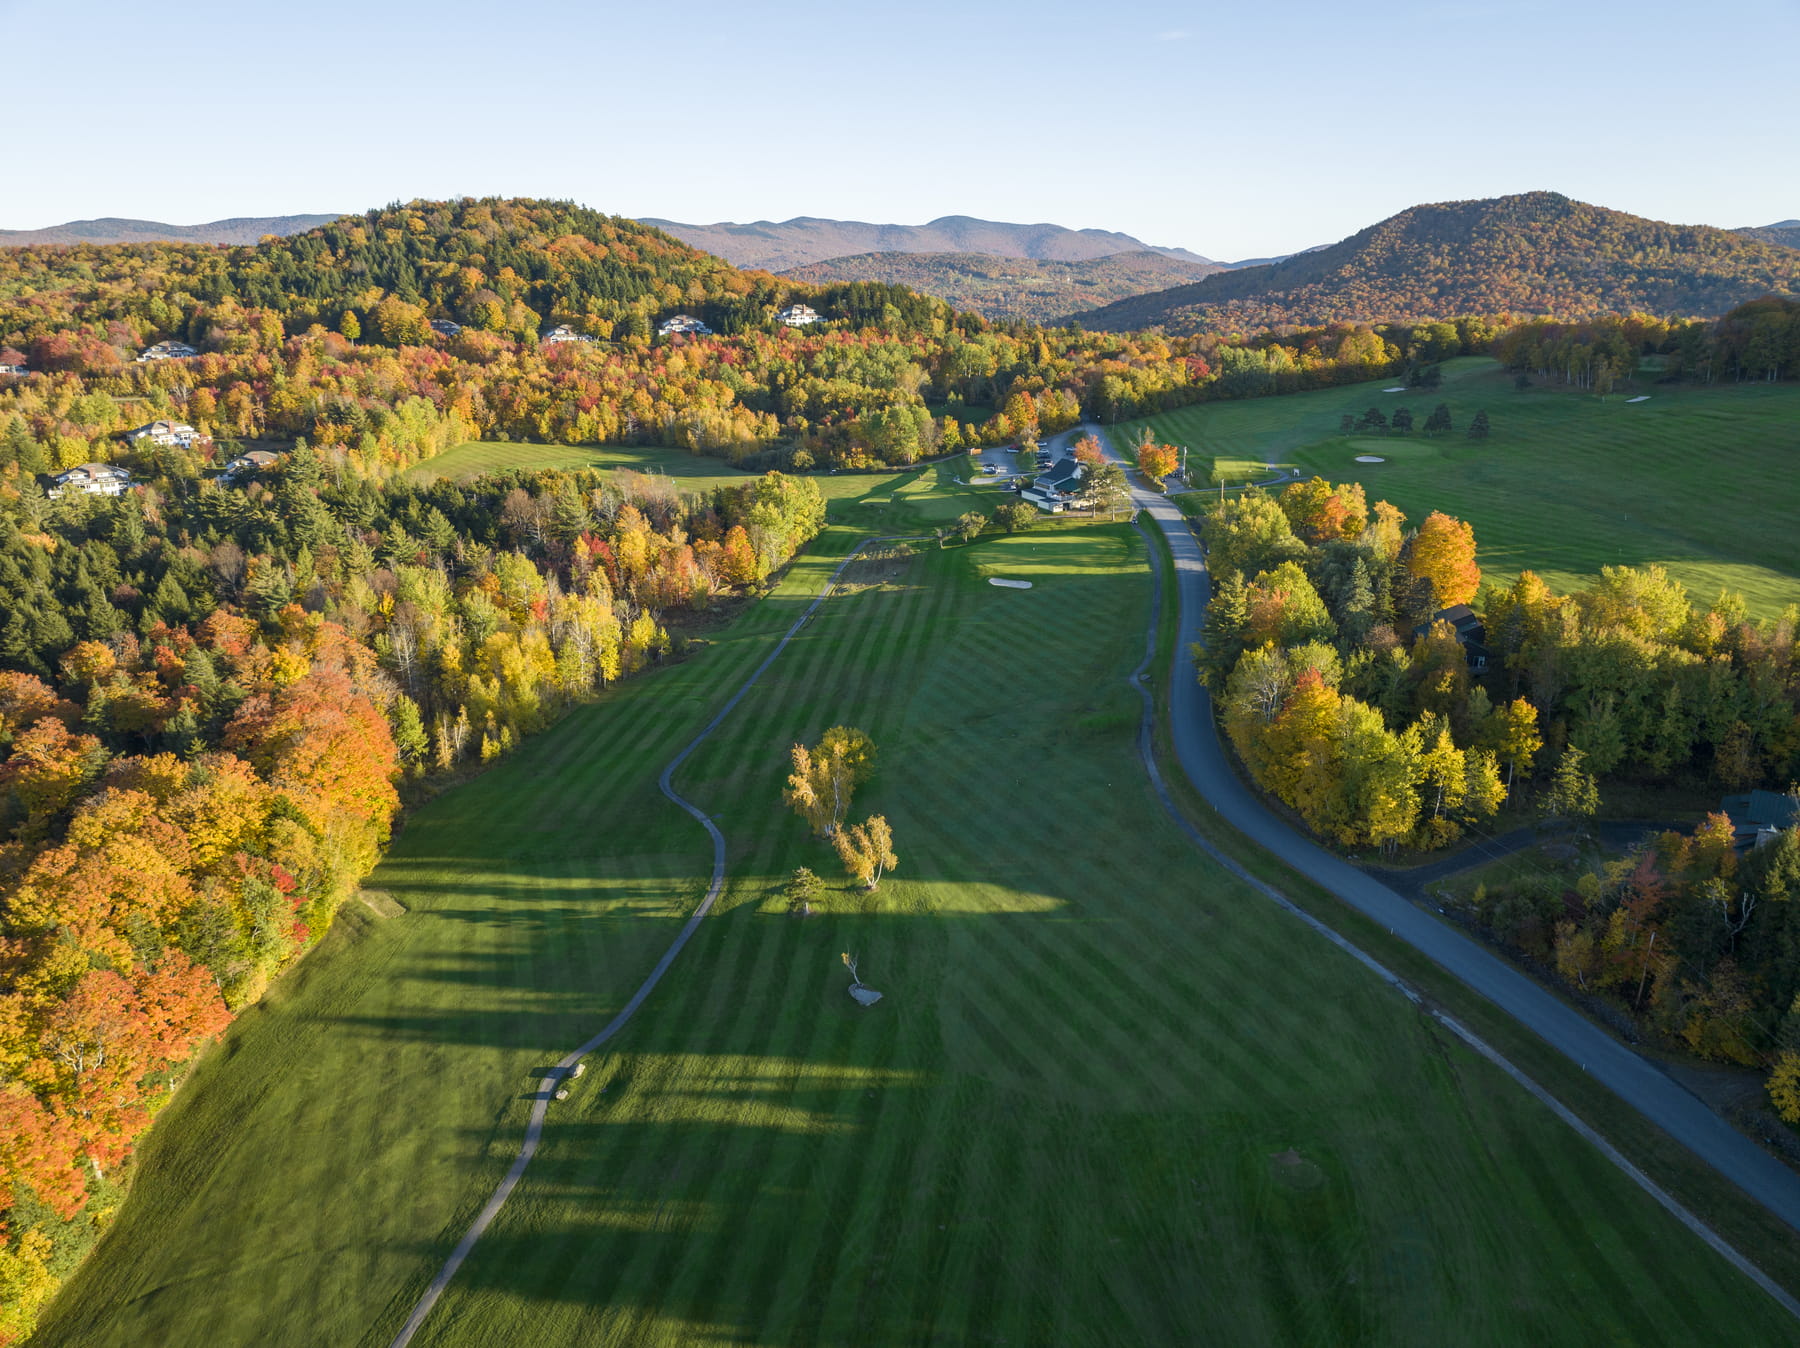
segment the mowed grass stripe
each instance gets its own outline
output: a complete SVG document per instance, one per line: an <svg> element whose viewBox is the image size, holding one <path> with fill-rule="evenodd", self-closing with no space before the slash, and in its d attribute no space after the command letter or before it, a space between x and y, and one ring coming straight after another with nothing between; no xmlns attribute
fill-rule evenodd
<svg viewBox="0 0 1800 1348"><path fill-rule="evenodd" d="M1199 1325L1221 1342L1592 1343L1616 1336L1615 1294L1661 1308L1664 1282L1687 1289L1654 1323L1649 1341L1773 1343L1791 1326L1496 1071L1422 1030L1417 1016L1338 952L1226 882L1147 804L1134 770L1135 714L1113 717L1142 639L1142 562L1105 527L1052 528L919 557L902 590L850 597L832 642L797 642L718 733L737 758L692 759L680 785L746 839L733 856L730 895L626 1037L557 1107L533 1170L421 1337L421 1343L812 1343L1173 1341ZM293 988L319 1030L300 1052L329 1086L273 1077L270 1118L292 1119L297 1096L333 1095L330 1133L220 1132L219 1157L246 1141L262 1148L214 1173L214 1205L176 1204L149 1174L132 1201L188 1220L149 1224L127 1212L110 1238L150 1295L121 1301L84 1273L90 1317L47 1324L46 1343L264 1342L302 1326L309 1342L382 1342L443 1253L439 1243L515 1146L523 1105L493 1098L494 1079L525 1091L538 1044L560 1048L644 968L693 894L700 831L661 801L594 791L652 792L664 740L642 734L643 706L622 690L581 714L619 723L552 776L520 755L491 773L495 797L454 791L425 809L396 849L395 873L431 886L434 908L344 934ZM795 864L831 870L830 855L778 801L786 743L841 718L879 731L880 768L856 806L894 818L903 865L873 896L837 893L808 921L757 911ZM1054 1021L1058 1051L1017 1078L1000 1059L1036 1021ZM294 1160L314 1181L305 1194L281 1192L260 1158L310 1145L334 1161ZM886 1001L864 1013L844 997L839 950L856 949ZM564 813L555 833L492 828L487 806L502 797L521 830L535 817L507 792ZM389 1128L436 1134L408 1172L368 1138ZM1527 1166L1579 1210L1574 1222L1548 1221L1518 1181ZM661 698L727 654L728 633L695 661L650 676ZM1271 1159L1291 1147L1319 1169L1318 1188L1283 1187ZM253 1222L219 1218L232 1193L261 1185L266 1201ZM984 566L1042 581L1010 596L984 584ZM511 970L531 985L469 982L464 967ZM978 1038L958 1028L964 1004L998 1027ZM583 978L579 949L607 949L612 965ZM1146 1032L1163 1007L1185 1053ZM1071 1074L1061 1045L1092 1044ZM395 1078L357 1073L376 1054ZM1596 1231L1630 1232L1600 1252Z"/></svg>

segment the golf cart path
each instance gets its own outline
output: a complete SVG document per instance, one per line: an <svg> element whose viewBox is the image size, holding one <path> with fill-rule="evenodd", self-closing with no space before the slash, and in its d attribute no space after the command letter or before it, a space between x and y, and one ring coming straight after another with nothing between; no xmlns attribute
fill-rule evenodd
<svg viewBox="0 0 1800 1348"><path fill-rule="evenodd" d="M541 1080L534 1096L523 1141L511 1167L421 1296L389 1348L407 1348L451 1281L518 1185L539 1146L549 1106L576 1063L619 1033L649 997L713 906L722 889L725 873L726 847L724 835L708 815L673 789L672 777L687 759L718 729L830 595L844 570L866 546L903 537L866 538L840 560L819 592L762 661L711 720L662 770L658 784L663 794L700 823L711 839L714 856L708 891L636 992L611 1020L590 1039L561 1058Z"/></svg>
<svg viewBox="0 0 1800 1348"><path fill-rule="evenodd" d="M1234 774L1216 728L1209 693L1199 681L1192 646L1199 638L1211 586L1200 543L1179 509L1164 496L1133 483L1133 502L1161 528L1173 556L1178 620L1170 694L1170 725L1177 761L1196 789L1225 823L1349 905L1373 919L1556 1048L1788 1225L1800 1231L1800 1175L1737 1131L1689 1090L1540 985L1467 936L1301 834L1271 812ZM1463 1027L1439 1013L1438 1020L1521 1083L1592 1142L1668 1209L1799 1318L1800 1304L1633 1167L1595 1132ZM1414 999L1419 997L1389 970L1220 853L1187 824L1190 836L1224 865ZM1150 754L1148 723L1143 730L1146 767L1164 803L1182 823ZM1114 458L1122 458L1097 423L1083 425Z"/></svg>

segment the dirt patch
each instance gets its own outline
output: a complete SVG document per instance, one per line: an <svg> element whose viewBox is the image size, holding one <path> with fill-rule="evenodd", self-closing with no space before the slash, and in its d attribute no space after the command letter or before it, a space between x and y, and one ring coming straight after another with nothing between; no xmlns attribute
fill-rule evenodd
<svg viewBox="0 0 1800 1348"><path fill-rule="evenodd" d="M358 896L366 907L378 917L385 919L404 915L407 910L387 892L374 890L360 890Z"/></svg>
<svg viewBox="0 0 1800 1348"><path fill-rule="evenodd" d="M1308 1191L1322 1187L1326 1181L1324 1171L1315 1163L1304 1157L1295 1148L1291 1147L1270 1157L1270 1173L1276 1182L1287 1188L1300 1191Z"/></svg>
<svg viewBox="0 0 1800 1348"><path fill-rule="evenodd" d="M846 565L837 582L834 593L849 594L898 583L910 568L916 554L912 545L904 542L870 546Z"/></svg>

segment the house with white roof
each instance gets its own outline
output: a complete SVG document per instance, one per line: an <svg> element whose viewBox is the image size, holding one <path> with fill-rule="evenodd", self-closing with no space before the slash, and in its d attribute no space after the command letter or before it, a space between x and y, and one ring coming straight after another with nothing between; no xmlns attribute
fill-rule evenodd
<svg viewBox="0 0 1800 1348"><path fill-rule="evenodd" d="M574 329L570 325L564 324L550 328L540 334L540 345L545 346L572 342L591 343L597 340L592 336Z"/></svg>
<svg viewBox="0 0 1800 1348"><path fill-rule="evenodd" d="M712 331L710 327L697 318L687 314L679 314L663 321L658 328L658 334L662 336L679 335L710 335Z"/></svg>
<svg viewBox="0 0 1800 1348"><path fill-rule="evenodd" d="M795 302L780 311L776 316L778 322L791 327L798 327L821 321L821 316L809 306Z"/></svg>

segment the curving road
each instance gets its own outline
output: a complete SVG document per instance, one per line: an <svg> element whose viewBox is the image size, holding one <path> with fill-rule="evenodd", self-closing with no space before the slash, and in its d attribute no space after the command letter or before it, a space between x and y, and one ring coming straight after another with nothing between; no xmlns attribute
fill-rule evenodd
<svg viewBox="0 0 1800 1348"><path fill-rule="evenodd" d="M1800 1231L1800 1176L1736 1130L1695 1095L1536 982L1464 934L1411 903L1394 890L1317 845L1267 809L1236 777L1217 731L1208 691L1199 682L1191 647L1199 638L1211 587L1200 543L1177 507L1166 498L1133 483L1134 502L1162 529L1173 553L1179 622L1170 699L1171 728L1178 761L1189 779L1226 824L1281 858L1286 864L1385 927L1552 1045L1792 1228ZM1099 425L1084 425L1116 459L1120 457Z"/></svg>

